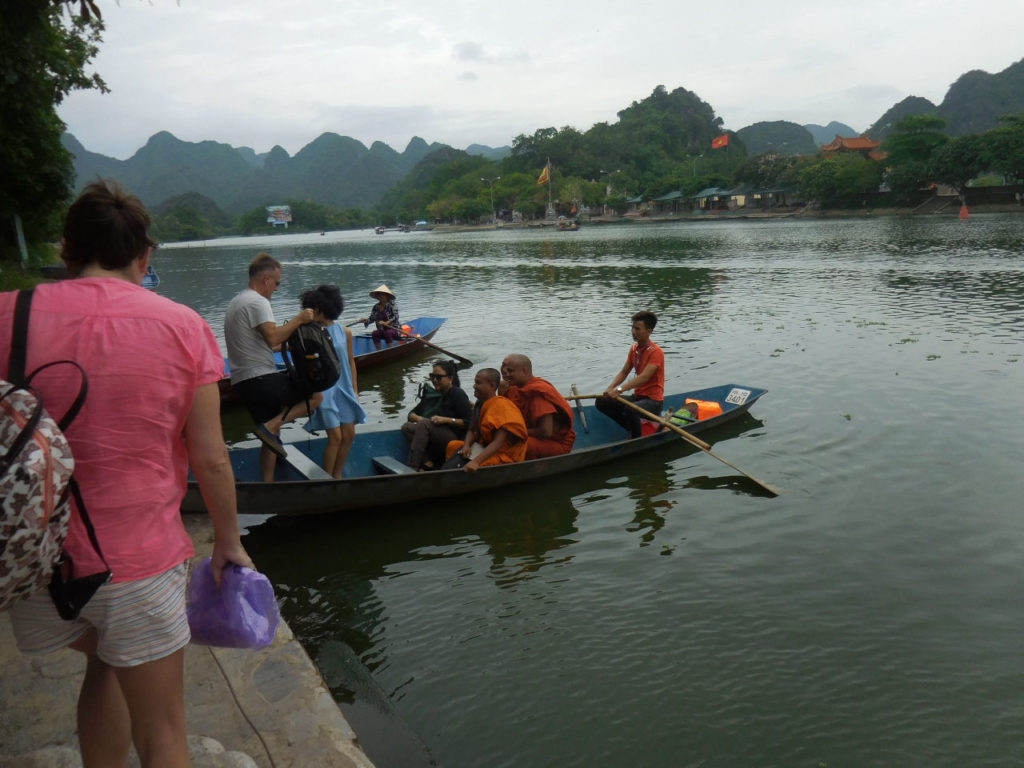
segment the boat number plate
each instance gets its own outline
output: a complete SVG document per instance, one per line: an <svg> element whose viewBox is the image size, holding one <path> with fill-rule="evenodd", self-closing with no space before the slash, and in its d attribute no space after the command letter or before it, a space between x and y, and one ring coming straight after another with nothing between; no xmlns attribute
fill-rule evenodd
<svg viewBox="0 0 1024 768"><path fill-rule="evenodd" d="M725 399L726 402L738 405L746 403L751 393L749 390L734 388L729 393Z"/></svg>

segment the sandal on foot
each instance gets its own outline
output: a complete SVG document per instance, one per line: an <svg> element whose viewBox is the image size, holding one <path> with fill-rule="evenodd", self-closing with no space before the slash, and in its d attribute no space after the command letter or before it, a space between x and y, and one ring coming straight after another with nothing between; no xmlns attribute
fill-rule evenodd
<svg viewBox="0 0 1024 768"><path fill-rule="evenodd" d="M282 442L279 437L270 432L264 425L261 424L256 426L254 431L256 436L259 440L279 457L285 458L287 455Z"/></svg>

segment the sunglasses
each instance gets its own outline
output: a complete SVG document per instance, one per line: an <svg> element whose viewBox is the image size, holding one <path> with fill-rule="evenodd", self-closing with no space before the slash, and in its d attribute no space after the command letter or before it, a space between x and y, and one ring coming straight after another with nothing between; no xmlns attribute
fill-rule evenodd
<svg viewBox="0 0 1024 768"><path fill-rule="evenodd" d="M429 380L439 380L450 376L446 374L438 374L433 373L429 374Z"/></svg>

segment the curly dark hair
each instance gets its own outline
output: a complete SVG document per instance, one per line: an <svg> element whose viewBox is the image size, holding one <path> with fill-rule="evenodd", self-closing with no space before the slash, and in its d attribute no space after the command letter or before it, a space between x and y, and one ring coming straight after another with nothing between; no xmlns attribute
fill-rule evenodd
<svg viewBox="0 0 1024 768"><path fill-rule="evenodd" d="M344 306L343 297L338 286L331 284L321 284L315 288L303 292L300 297L301 307L320 311L326 317L331 320L337 320L342 313Z"/></svg>

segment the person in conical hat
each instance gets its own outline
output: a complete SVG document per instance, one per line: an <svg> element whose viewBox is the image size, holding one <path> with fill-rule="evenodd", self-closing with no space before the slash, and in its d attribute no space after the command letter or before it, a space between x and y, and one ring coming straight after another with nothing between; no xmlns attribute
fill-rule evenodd
<svg viewBox="0 0 1024 768"><path fill-rule="evenodd" d="M382 284L368 294L377 300L368 317L359 318L366 328L371 321L377 325L372 335L372 340L376 349L381 349L382 343L389 346L393 342L398 343L401 338L399 314L396 297L386 284Z"/></svg>

